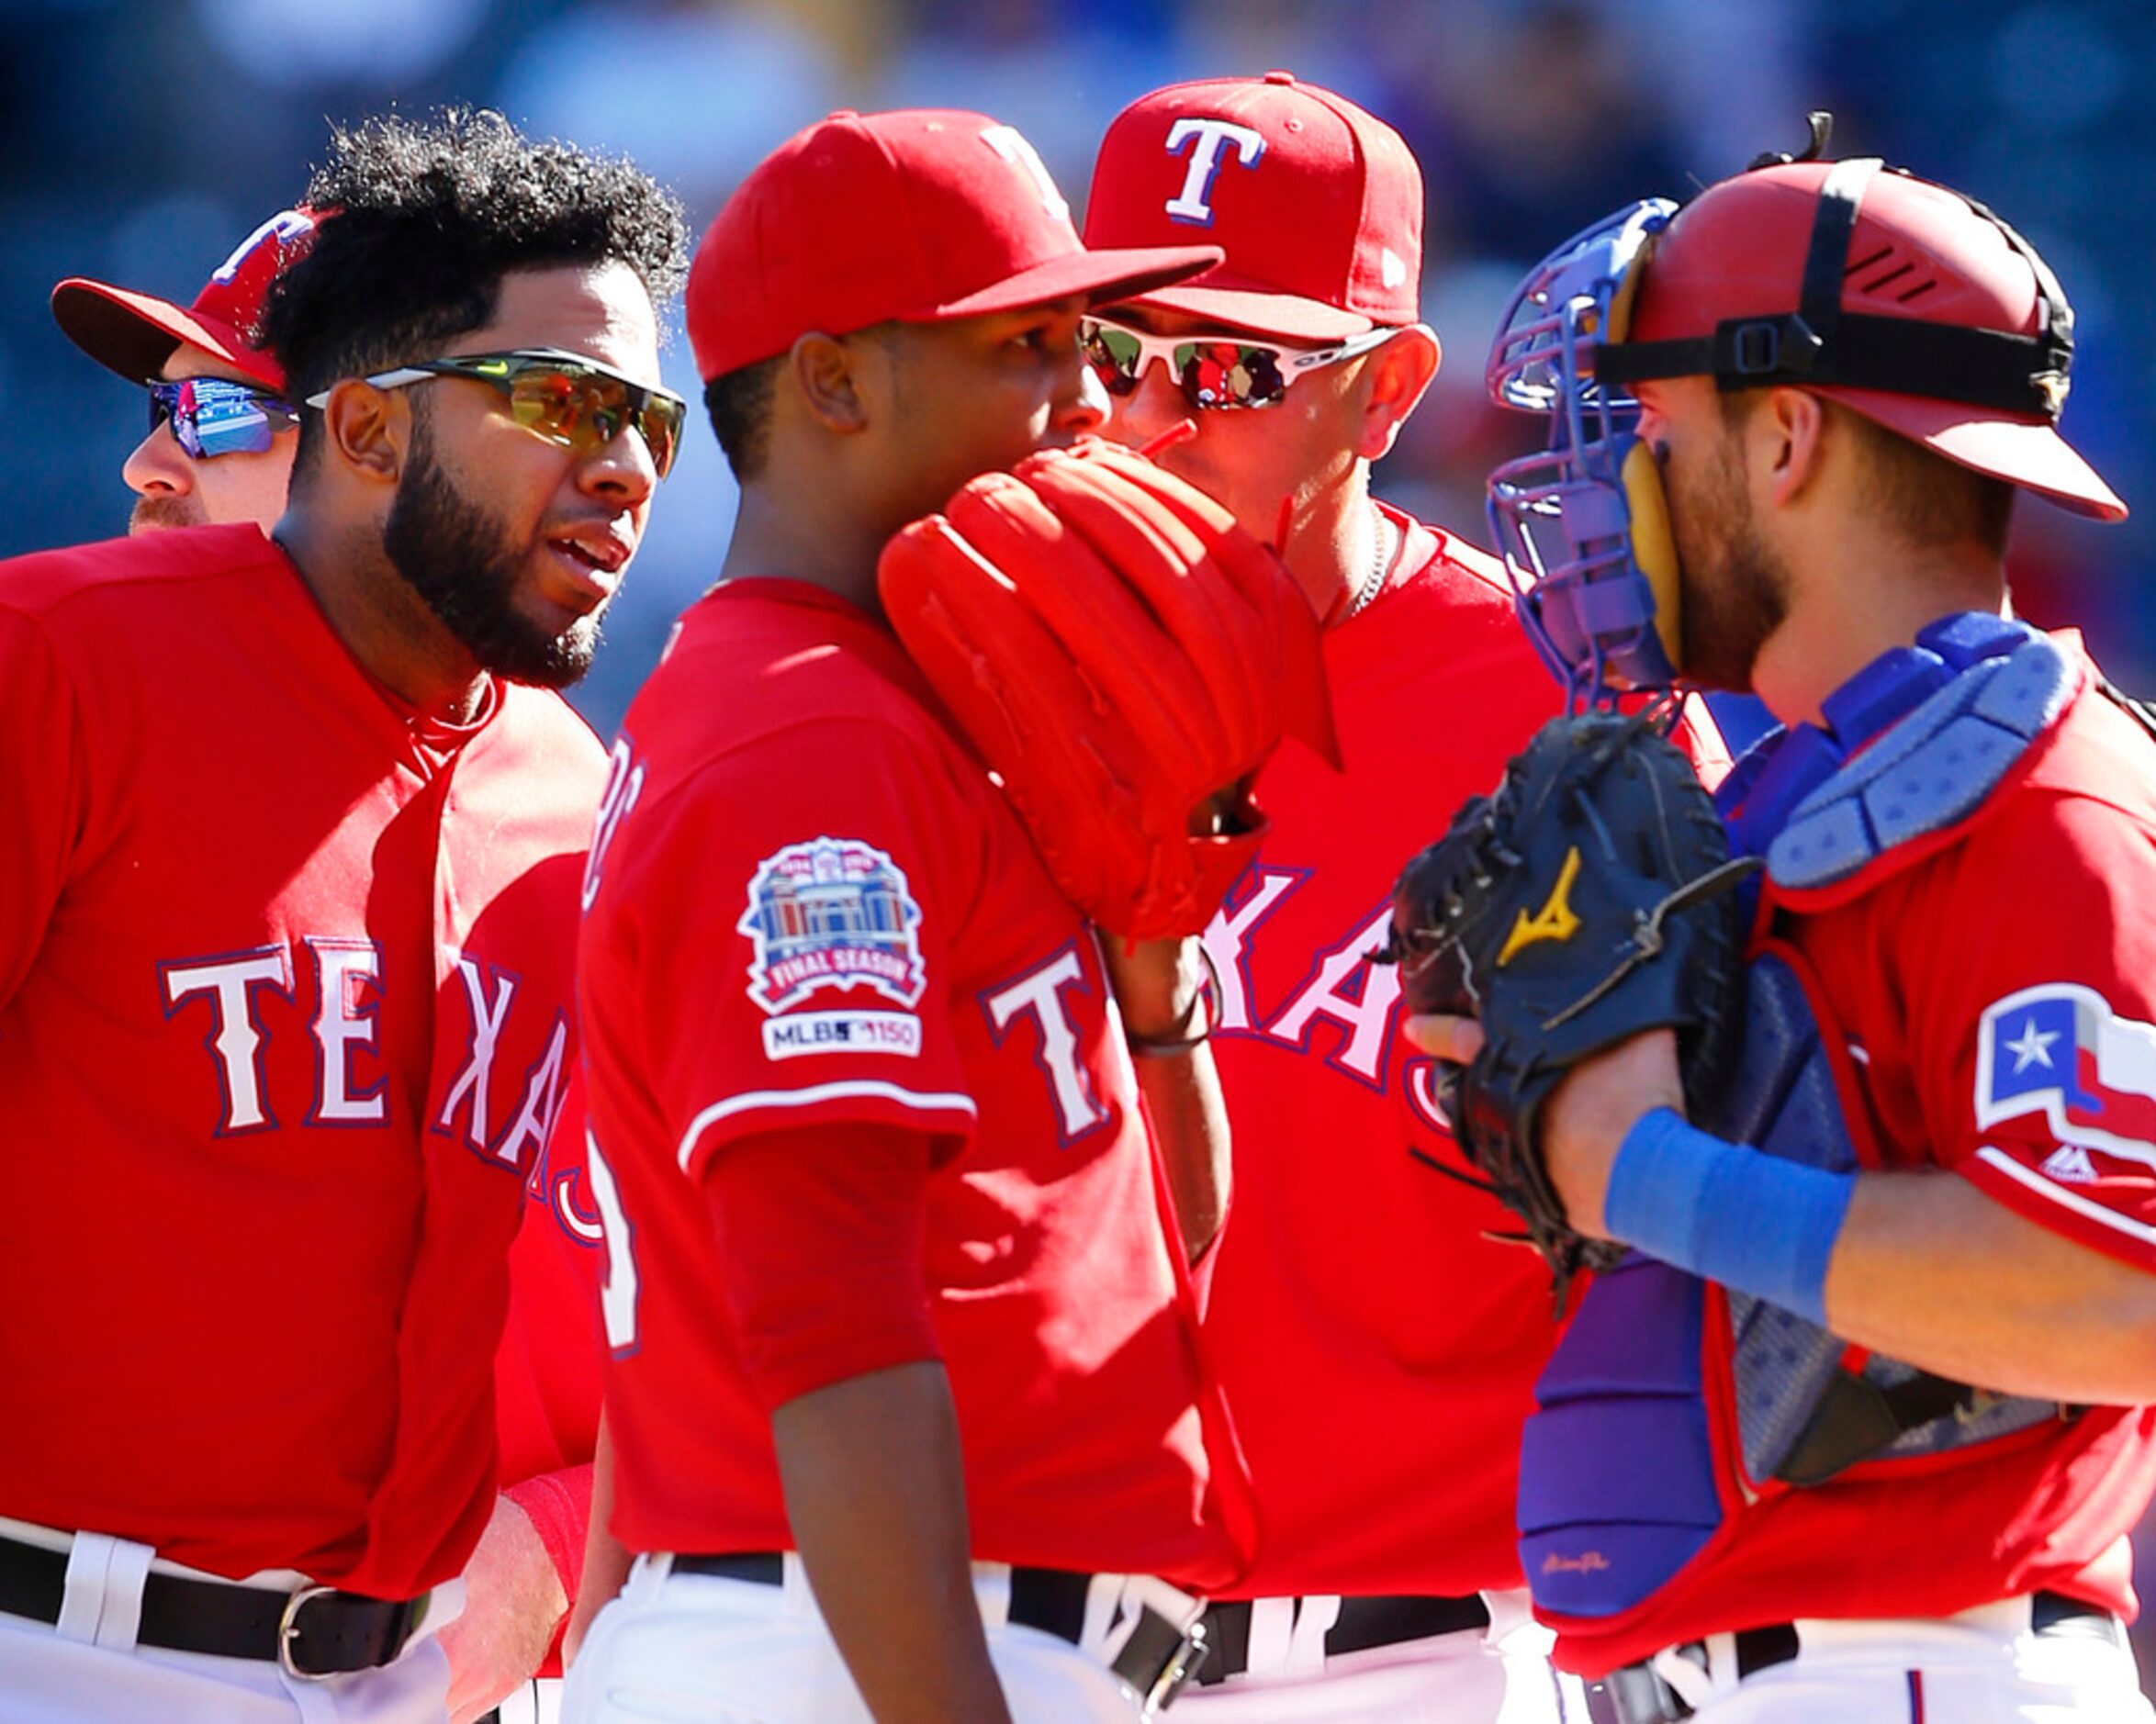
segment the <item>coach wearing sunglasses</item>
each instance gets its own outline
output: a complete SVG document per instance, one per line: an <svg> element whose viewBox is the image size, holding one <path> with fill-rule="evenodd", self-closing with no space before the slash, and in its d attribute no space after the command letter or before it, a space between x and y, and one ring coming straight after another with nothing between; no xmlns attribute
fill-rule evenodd
<svg viewBox="0 0 2156 1724"><path fill-rule="evenodd" d="M1531 1383L1555 1335L1533 1255L1482 1237L1511 1228L1501 1207L1423 1165L1456 1159L1429 1087L1429 1062L1401 1056L1397 973L1365 960L1384 938L1391 882L1402 858L1428 841L1432 816L1487 789L1560 697L1517 627L1501 565L1460 538L1372 497L1371 465L1390 452L1440 364L1438 339L1420 319L1422 175L1406 143L1385 123L1335 94L1279 73L1178 84L1140 98L1113 121L1099 152L1088 206L1089 245L1218 244L1227 255L1217 268L1101 310L1082 335L1112 406L1108 434L1141 445L1188 419L1196 430L1157 457L1272 538L1322 616L1346 774L1282 756L1265 778L1273 834L1206 936L1226 996L1212 1044L1235 1131L1236 1215L1220 1245L1206 1330L1250 1460L1267 1534L1243 1594L1207 1611L1212 1656L1179 1707L1202 1717L1291 1724L1442 1718L1464 1724L1555 1718L1557 1691L1527 1612L1512 1537L1513 1477Z"/></svg>
<svg viewBox="0 0 2156 1724"><path fill-rule="evenodd" d="M190 306L183 307L151 295L84 278L64 279L52 291L52 312L62 330L93 359L148 392L149 431L125 462L121 476L136 495L129 532L194 525L252 522L267 531L282 514L297 442L298 415L286 397L283 365L262 343L262 317L267 294L279 272L310 247L317 224L312 211L288 208L260 225L212 274Z"/></svg>
<svg viewBox="0 0 2156 1724"><path fill-rule="evenodd" d="M450 1651L467 1562L499 1513L492 1371L526 1188L570 1198L581 1170L543 1159L575 1065L570 931L604 754L555 691L580 676L676 446L683 403L657 389L657 302L679 285L686 237L678 204L631 165L522 139L498 116L455 114L338 133L309 195L324 218L302 256L273 222L211 285L249 281L261 325L197 301L189 332L128 361L152 386L156 431L204 475L232 462L281 462L279 419L301 418L284 511L120 540L0 563L0 1181L13 1193L1 1241L0 1718L233 1723L467 1718L501 1691L473 1696ZM247 380L195 375L183 340Z"/></svg>

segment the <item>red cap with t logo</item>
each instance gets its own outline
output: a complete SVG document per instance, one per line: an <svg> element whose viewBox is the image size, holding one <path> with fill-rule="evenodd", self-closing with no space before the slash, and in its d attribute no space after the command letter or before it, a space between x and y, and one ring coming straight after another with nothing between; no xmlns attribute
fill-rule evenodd
<svg viewBox="0 0 2156 1724"><path fill-rule="evenodd" d="M175 348L184 342L197 346L268 388L281 391L286 385L282 365L260 345L262 319L269 291L281 271L308 252L321 216L302 207L279 212L253 231L212 275L190 307L85 278L64 279L52 290L51 309L62 331L95 360L132 382L154 380Z"/></svg>
<svg viewBox="0 0 2156 1724"><path fill-rule="evenodd" d="M902 110L867 116L843 110L797 134L761 162L723 207L699 244L686 293L686 319L700 374L706 381L784 352L811 330L841 335L888 320L933 321L1017 308L1074 295L1117 299L1192 274L1220 259L1218 248L1180 236L1152 248L1089 251L1072 224L1069 207L1031 145L1014 129L978 113L952 110Z"/></svg>
<svg viewBox="0 0 2156 1724"><path fill-rule="evenodd" d="M1389 127L1344 98L1276 70L1259 79L1210 80L1173 85L1141 97L1116 117L1099 150L1088 204L1085 240L1095 247L1208 241L1224 248L1225 262L1192 280L1141 295L1144 303L1262 333L1323 341L1418 320L1423 197L1420 169L1403 140Z"/></svg>

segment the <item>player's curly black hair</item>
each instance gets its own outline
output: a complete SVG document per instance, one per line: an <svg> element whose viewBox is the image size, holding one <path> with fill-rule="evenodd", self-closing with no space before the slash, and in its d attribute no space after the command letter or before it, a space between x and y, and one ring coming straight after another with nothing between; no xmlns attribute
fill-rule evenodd
<svg viewBox="0 0 2156 1724"><path fill-rule="evenodd" d="M631 162L589 153L568 143L528 140L500 113L452 108L421 121L387 116L332 131L329 159L312 174L304 200L316 210L336 212L319 227L311 250L281 274L266 307L265 341L285 365L293 399L302 399L340 381L433 355L444 341L487 324L494 315L503 275L518 269L616 260L634 271L658 306L679 292L686 270L687 224L679 201ZM301 462L306 462L314 415L302 430Z"/></svg>

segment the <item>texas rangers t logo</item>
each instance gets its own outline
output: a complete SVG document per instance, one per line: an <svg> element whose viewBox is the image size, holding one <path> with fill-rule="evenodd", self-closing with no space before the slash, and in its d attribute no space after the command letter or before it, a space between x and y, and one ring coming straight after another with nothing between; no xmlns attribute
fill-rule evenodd
<svg viewBox="0 0 2156 1724"><path fill-rule="evenodd" d="M1225 146L1232 141L1240 165L1252 168L1264 153L1264 140L1256 130L1221 119L1182 118L1172 124L1164 146L1170 155L1181 154L1185 144L1190 145L1190 159L1181 191L1163 207L1173 219L1192 225L1211 226L1215 217L1209 200Z"/></svg>
<svg viewBox="0 0 2156 1724"><path fill-rule="evenodd" d="M748 885L747 904L736 927L754 942L748 995L769 1014L785 1012L820 988L845 990L862 984L904 1007L916 1004L926 982L916 935L922 913L903 872L887 854L859 840L825 837L786 846L759 863Z"/></svg>

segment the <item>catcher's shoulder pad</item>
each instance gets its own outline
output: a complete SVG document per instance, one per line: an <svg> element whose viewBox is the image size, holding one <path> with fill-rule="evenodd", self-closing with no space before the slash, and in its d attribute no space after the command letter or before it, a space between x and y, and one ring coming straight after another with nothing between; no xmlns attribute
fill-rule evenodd
<svg viewBox="0 0 2156 1724"><path fill-rule="evenodd" d="M1800 890L1836 884L1901 845L1947 828L1973 813L2062 711L2076 683L2075 668L2065 654L2049 640L2037 634L2003 656L1981 660L1961 670L1802 800L1766 850L1769 877L1779 886Z"/></svg>

